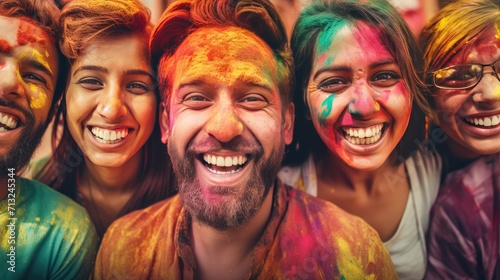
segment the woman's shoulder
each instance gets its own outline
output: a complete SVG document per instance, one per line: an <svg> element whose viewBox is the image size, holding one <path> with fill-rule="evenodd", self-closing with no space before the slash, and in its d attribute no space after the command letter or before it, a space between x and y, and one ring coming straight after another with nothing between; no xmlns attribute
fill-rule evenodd
<svg viewBox="0 0 500 280"><path fill-rule="evenodd" d="M298 166L283 166L278 173L278 177L284 184L305 192L315 196L317 195L317 186L316 171L314 161L310 155L305 162Z"/></svg>

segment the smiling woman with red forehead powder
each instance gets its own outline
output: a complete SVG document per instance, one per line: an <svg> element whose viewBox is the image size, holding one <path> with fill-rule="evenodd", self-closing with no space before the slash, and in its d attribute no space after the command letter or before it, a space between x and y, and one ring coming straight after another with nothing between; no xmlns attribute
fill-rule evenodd
<svg viewBox="0 0 500 280"><path fill-rule="evenodd" d="M64 29L61 44L62 51L68 57L71 66L66 91L54 121L63 120L62 135L52 157L38 174L36 178L83 204L91 216L101 237L109 225L117 218L131 211L143 208L169 196L173 179L170 162L165 146L161 143L157 115L159 97L156 88L155 75L150 66L147 44L152 27L149 21L149 10L138 0L105 1L101 0L77 0L68 2L63 8L60 20ZM53 140L57 141L59 135L56 128L53 133Z"/></svg>
<svg viewBox="0 0 500 280"><path fill-rule="evenodd" d="M444 161L443 183L431 213L431 224L429 230L429 264L426 276L430 279L500 279L500 74L500 2L491 0L468 0L454 2L444 8L425 27L420 38L425 55L424 72L427 78L431 94L429 100L435 125L431 127L431 134L435 131L444 131L446 137L437 147Z"/></svg>
<svg viewBox="0 0 500 280"><path fill-rule="evenodd" d="M291 42L296 67L295 71L296 85L294 93L294 101L296 105L296 128L292 145L279 176L287 183L318 197L332 202L347 211L364 219L377 230L390 254L401 279L421 279L425 273L426 257L425 235L428 223L428 212L437 194L441 164L439 156L422 145L425 128L424 115L417 104L426 109L424 95L425 87L418 74L422 66L421 55L411 32L396 10L385 1L363 1L357 2L337 1L320 1L307 6L300 16L294 29Z"/></svg>

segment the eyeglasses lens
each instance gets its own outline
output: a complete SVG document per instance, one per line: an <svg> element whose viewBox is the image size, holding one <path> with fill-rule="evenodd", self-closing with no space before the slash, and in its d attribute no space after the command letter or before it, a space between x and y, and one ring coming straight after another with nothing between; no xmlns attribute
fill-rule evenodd
<svg viewBox="0 0 500 280"><path fill-rule="evenodd" d="M455 89L466 88L476 84L480 78L482 74L482 69L481 65L469 64L471 65L464 65L454 66L438 70L434 75L434 79L436 86L444 88L450 88Z"/></svg>

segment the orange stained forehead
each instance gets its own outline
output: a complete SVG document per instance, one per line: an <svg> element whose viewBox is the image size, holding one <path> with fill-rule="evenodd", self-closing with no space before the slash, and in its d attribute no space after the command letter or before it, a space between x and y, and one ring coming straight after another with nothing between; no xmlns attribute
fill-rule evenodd
<svg viewBox="0 0 500 280"><path fill-rule="evenodd" d="M496 23L481 34L476 40L472 40L472 45L463 49L464 50L460 51L449 60L446 64L448 66L457 64L470 63L481 63L486 64L491 63L497 59L500 54L500 25Z"/></svg>
<svg viewBox="0 0 500 280"><path fill-rule="evenodd" d="M9 51L18 46L21 46L33 43L49 47L53 45L54 43L53 39L41 28L40 28L36 22L28 18L24 17L19 18L0 16L0 30L5 31L0 34L0 39L2 42L1 47L1 51ZM9 48L7 50L3 48Z"/></svg>
<svg viewBox="0 0 500 280"><path fill-rule="evenodd" d="M39 27L37 22L25 17L19 17L21 18L0 16L0 30L9 31L0 33L0 52L5 53L10 53L17 61L20 64L40 65L48 71L52 77L52 87L54 87L58 72L58 61L57 52L53 38L43 29ZM34 84L30 84L30 89L32 93L30 96L30 107L38 109L46 106L51 99L49 97L50 92Z"/></svg>
<svg viewBox="0 0 500 280"><path fill-rule="evenodd" d="M227 86L231 86L238 82L254 84L277 90L278 71L277 62L270 47L253 33L237 27L214 27L200 29L187 37L174 54L174 70L169 77L170 84L175 92L181 84L200 81Z"/></svg>

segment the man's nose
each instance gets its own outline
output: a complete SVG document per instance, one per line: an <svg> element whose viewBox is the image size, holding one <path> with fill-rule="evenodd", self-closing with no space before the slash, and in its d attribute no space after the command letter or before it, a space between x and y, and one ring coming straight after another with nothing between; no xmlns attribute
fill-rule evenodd
<svg viewBox="0 0 500 280"><path fill-rule="evenodd" d="M22 78L19 71L18 66L14 63L7 60L0 60L0 95L5 98L17 98L25 95L24 87L22 85Z"/></svg>
<svg viewBox="0 0 500 280"><path fill-rule="evenodd" d="M210 118L205 126L205 131L214 137L221 142L228 142L237 136L241 135L244 129L243 124L240 119L232 102L228 101L217 101L218 104L211 109L212 111Z"/></svg>

